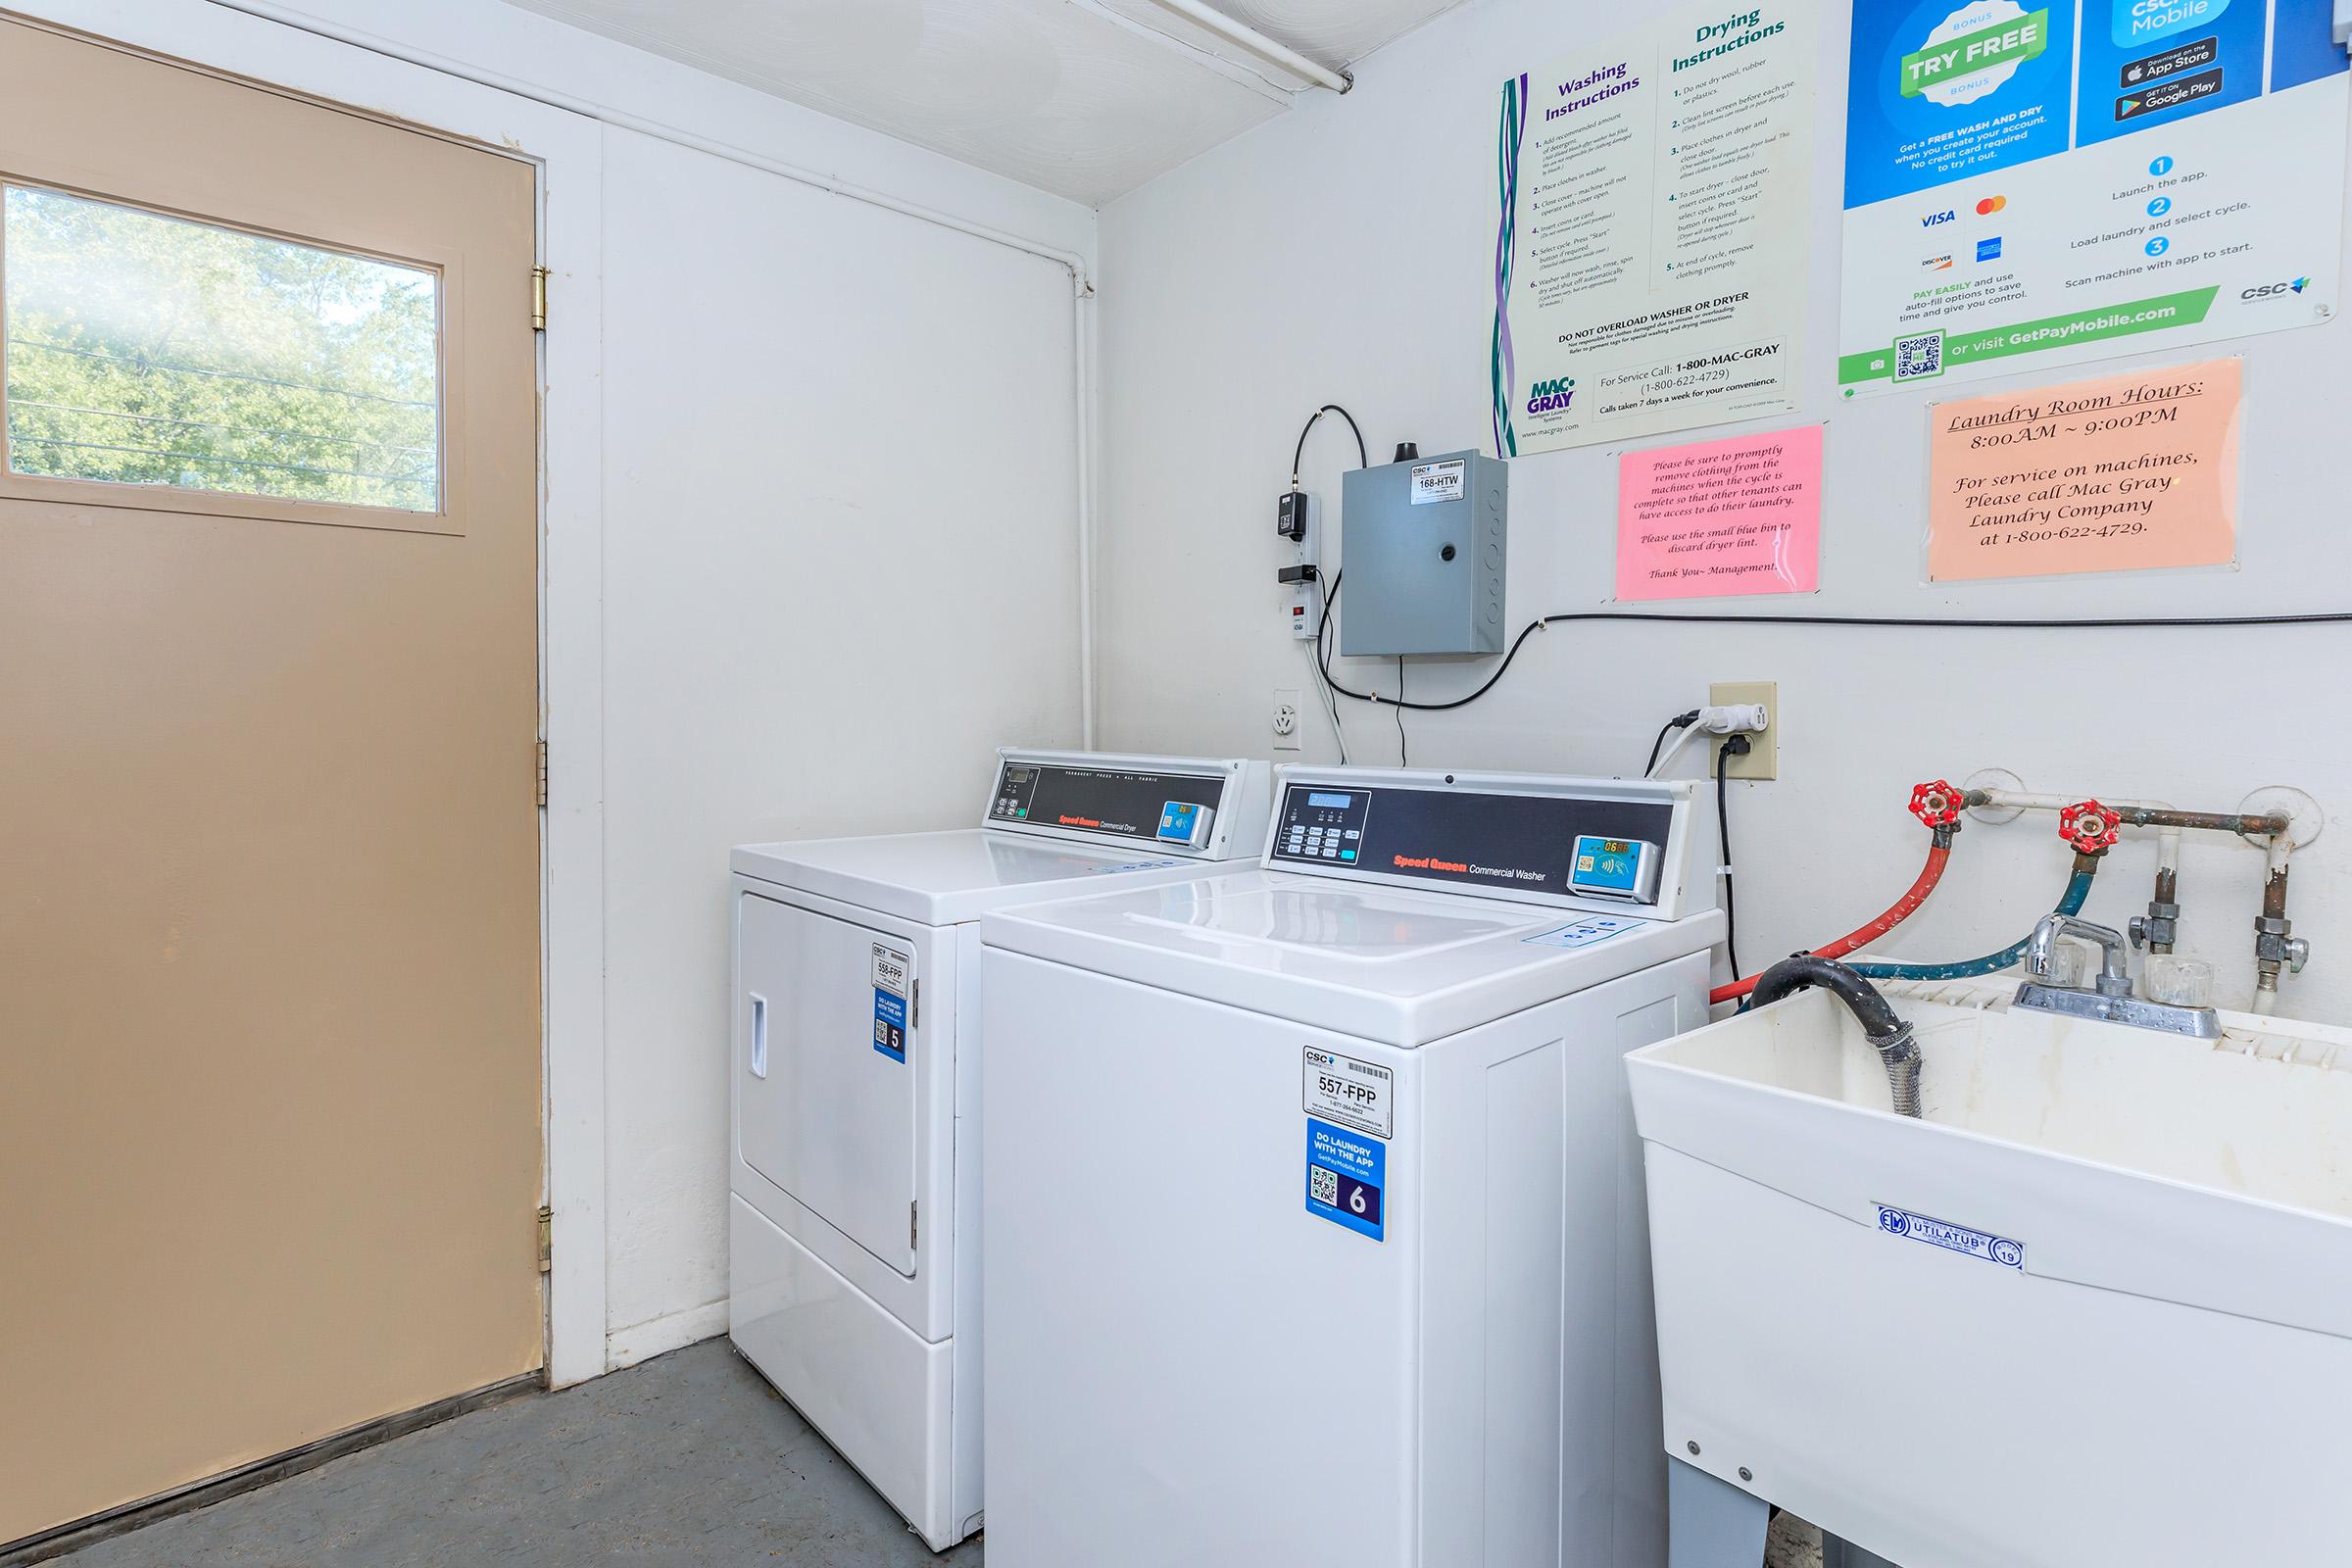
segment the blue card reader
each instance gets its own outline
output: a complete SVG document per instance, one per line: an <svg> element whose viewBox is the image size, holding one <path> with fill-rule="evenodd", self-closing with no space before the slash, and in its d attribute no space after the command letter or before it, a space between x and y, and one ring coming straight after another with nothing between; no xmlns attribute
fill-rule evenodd
<svg viewBox="0 0 2352 1568"><path fill-rule="evenodd" d="M1200 804L1169 801L1163 805L1156 834L1158 841L1198 849L1207 842L1214 813L1211 808Z"/></svg>
<svg viewBox="0 0 2352 1568"><path fill-rule="evenodd" d="M1589 836L1576 838L1568 885L1570 893L1614 898L1642 904L1656 903L1662 858L1658 845L1644 841Z"/></svg>

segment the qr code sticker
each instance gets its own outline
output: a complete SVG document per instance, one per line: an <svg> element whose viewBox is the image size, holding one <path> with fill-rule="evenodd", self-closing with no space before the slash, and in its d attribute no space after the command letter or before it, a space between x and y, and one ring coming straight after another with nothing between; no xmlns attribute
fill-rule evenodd
<svg viewBox="0 0 2352 1568"><path fill-rule="evenodd" d="M1310 1197L1314 1201L1337 1207L1338 1201L1338 1178L1337 1173L1321 1166L1309 1166Z"/></svg>
<svg viewBox="0 0 2352 1568"><path fill-rule="evenodd" d="M1940 375L1943 370L1944 336L1940 331L1897 340L1894 344L1895 362L1892 378L1895 382Z"/></svg>

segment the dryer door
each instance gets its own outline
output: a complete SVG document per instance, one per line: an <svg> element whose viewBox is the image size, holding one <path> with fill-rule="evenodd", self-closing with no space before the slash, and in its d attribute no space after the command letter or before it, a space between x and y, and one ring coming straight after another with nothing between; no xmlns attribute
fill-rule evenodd
<svg viewBox="0 0 2352 1568"><path fill-rule="evenodd" d="M917 944L899 936L748 893L739 895L740 984L737 1004L738 1137L745 1162L898 1273L912 1278L915 1256L910 1237L915 1197Z"/></svg>

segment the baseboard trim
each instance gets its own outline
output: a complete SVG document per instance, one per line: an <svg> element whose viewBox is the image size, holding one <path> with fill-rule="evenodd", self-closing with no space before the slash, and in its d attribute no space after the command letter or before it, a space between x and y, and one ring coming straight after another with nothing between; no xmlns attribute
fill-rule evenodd
<svg viewBox="0 0 2352 1568"><path fill-rule="evenodd" d="M277 1455L256 1461L222 1474L0 1544L0 1568L24 1568L172 1516L196 1510L323 1465L338 1458L455 1418L545 1390L545 1373L533 1371L414 1409L369 1421Z"/></svg>
<svg viewBox="0 0 2352 1568"><path fill-rule="evenodd" d="M666 1314L612 1333L609 1337L607 1360L610 1370L618 1371L728 1332L730 1317L730 1298L722 1298Z"/></svg>

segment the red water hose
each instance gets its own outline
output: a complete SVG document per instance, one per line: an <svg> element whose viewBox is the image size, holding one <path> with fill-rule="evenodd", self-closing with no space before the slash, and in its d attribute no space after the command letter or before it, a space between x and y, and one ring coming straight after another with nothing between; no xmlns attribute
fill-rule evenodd
<svg viewBox="0 0 2352 1568"><path fill-rule="evenodd" d="M1940 843L1931 848L1922 870L1910 889L1892 906L1869 923L1829 945L1813 951L1816 957L1838 958L1857 951L1894 928L1922 906L1940 879L1951 856L1949 845ZM1715 989L1710 996L1711 1004L1736 1001L1750 993L1761 976L1750 976Z"/></svg>

